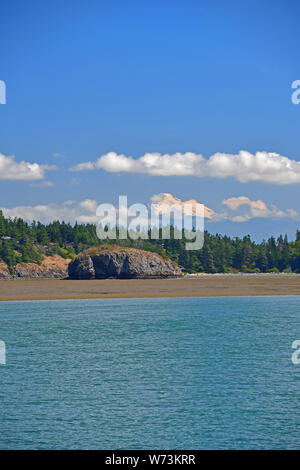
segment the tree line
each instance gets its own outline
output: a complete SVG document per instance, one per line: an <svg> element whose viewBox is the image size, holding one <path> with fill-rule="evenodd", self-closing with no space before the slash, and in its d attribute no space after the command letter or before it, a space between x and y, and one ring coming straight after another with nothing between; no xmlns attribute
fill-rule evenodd
<svg viewBox="0 0 300 470"><path fill-rule="evenodd" d="M171 226L171 239L154 239L99 240L96 233L96 226L92 224L73 224L57 221L46 224L39 222L28 223L20 218L6 218L0 210L0 261L4 261L12 271L17 262L31 262L40 263L44 256L58 254L66 258L73 258L81 251L92 246L98 246L109 243L138 248L154 252L171 259L184 268L185 271L193 273L202 272L214 273L219 272L292 272L300 272L300 231L297 230L295 240L289 242L287 236L272 237L259 243L254 242L248 234L242 238L218 234L213 235L205 231L203 249L191 251L185 250L186 238L178 239L174 238L174 228Z"/></svg>

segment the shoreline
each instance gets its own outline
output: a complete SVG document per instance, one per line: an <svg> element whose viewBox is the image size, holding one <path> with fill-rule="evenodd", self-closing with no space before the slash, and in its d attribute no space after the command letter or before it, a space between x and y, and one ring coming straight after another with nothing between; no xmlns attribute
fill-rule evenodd
<svg viewBox="0 0 300 470"><path fill-rule="evenodd" d="M182 278L162 279L132 279L78 280L41 278L35 279L0 279L0 301L50 300L92 299L115 298L140 298L185 297L227 297L281 295L300 295L300 274L292 274L288 273L276 274L269 273L263 274L211 274L189 275Z"/></svg>

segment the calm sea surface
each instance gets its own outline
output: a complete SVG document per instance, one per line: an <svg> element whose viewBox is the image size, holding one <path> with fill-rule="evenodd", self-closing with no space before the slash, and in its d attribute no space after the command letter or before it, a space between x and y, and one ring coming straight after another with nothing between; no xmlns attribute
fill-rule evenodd
<svg viewBox="0 0 300 470"><path fill-rule="evenodd" d="M7 364L0 367L0 449L68 449L89 448L112 449L223 449L238 448L263 449L300 448L300 365L294 365L291 360L293 340L300 339L300 297L136 299L11 302L0 302L0 339L6 342Z"/></svg>

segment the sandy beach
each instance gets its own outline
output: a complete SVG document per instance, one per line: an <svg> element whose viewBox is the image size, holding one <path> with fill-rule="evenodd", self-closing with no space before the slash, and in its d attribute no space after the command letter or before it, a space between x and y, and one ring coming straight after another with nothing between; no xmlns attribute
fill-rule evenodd
<svg viewBox="0 0 300 470"><path fill-rule="evenodd" d="M40 300L63 299L125 298L158 297L196 297L229 296L281 295L300 295L300 275L219 275L204 275L173 279L148 279L118 280L114 279L96 280L35 279L0 279L0 301L19 300Z"/></svg>

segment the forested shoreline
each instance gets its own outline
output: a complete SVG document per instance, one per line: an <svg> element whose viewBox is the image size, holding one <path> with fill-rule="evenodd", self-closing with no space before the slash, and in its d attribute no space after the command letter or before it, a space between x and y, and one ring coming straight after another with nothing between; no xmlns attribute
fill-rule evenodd
<svg viewBox="0 0 300 470"><path fill-rule="evenodd" d="M0 261L5 262L12 271L15 265L21 262L27 263L29 262L40 263L44 257L58 254L64 258L74 258L78 253L91 246L99 246L109 243L133 247L155 252L168 257L180 265L187 272L193 273L200 272L216 273L237 272L300 272L300 230L296 232L295 240L289 242L286 235L281 235L277 238L271 237L258 243L252 241L250 235L240 238L217 234L213 235L205 231L203 249L189 251L185 249L186 239L174 239L174 230L171 226L171 239L125 240L99 240L96 233L96 226L92 224L73 224L56 221L47 224L43 224L39 222L28 223L20 218L13 219L5 217L0 210Z"/></svg>

